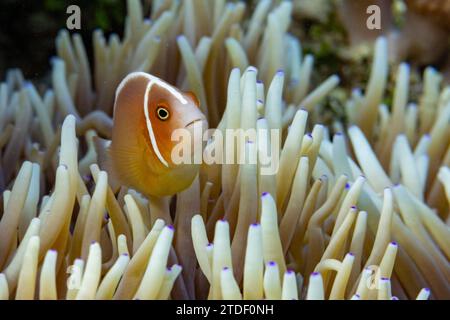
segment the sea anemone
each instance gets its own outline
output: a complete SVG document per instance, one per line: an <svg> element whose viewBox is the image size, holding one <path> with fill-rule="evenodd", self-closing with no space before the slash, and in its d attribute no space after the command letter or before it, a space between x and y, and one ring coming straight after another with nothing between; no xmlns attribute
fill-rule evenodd
<svg viewBox="0 0 450 320"><path fill-rule="evenodd" d="M443 85L441 73L430 67L424 70L421 97L413 103L409 98L410 66L404 62L394 67L395 89L391 98L385 91L389 80L388 47L386 38L380 36L375 42L372 68L366 90L355 89L342 101L342 118L326 119L324 112L328 96L339 85L339 76L331 75L311 90L314 56L302 52L300 40L289 33L293 3L260 0L251 15L243 2L197 0L152 2L151 16L146 19L140 1L129 0L124 37L112 33L107 39L100 29L93 33L93 61L89 61L81 36L62 30L56 39L57 56L52 59L51 84L27 82L19 70L10 70L0 88L0 183L3 199L0 226L0 299L381 299L450 299L450 214L450 87ZM173 196L148 198L129 187L110 188L107 172L98 166L94 137L110 138L115 90L120 81L132 71L147 71L185 90L194 91L211 127L216 129L204 150L219 149L214 135L229 129L274 129L282 133L274 139L269 133L242 140L235 150L223 149L224 153L256 159L256 163L204 163L191 187ZM264 174L264 167L280 158L274 174ZM264 154L268 147L279 143L283 148Z"/></svg>

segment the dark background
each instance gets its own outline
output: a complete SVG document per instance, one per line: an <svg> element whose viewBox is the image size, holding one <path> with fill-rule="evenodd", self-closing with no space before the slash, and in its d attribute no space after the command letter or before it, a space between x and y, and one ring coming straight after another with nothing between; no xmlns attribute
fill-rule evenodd
<svg viewBox="0 0 450 320"><path fill-rule="evenodd" d="M59 30L66 27L66 20L70 15L66 13L67 7L72 4L78 5L81 10L81 30L74 30L82 35L88 52L92 53L91 34L94 29L101 28L107 34L112 31L121 33L123 29L124 19L126 15L126 2L122 0L80 0L76 1L64 0L0 0L0 82L4 79L5 71L10 68L20 68L27 79L43 78L50 69L49 58L55 54L55 39Z"/></svg>

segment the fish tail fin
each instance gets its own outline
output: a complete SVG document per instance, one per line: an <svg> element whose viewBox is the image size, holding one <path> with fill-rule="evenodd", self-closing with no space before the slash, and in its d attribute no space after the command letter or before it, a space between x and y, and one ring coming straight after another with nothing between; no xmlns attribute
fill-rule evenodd
<svg viewBox="0 0 450 320"><path fill-rule="evenodd" d="M93 139L95 149L97 154L97 158L98 164L101 170L106 171L108 175L108 183L114 193L115 193L120 189L121 184L117 176L113 167L112 159L110 149L111 141L94 136Z"/></svg>

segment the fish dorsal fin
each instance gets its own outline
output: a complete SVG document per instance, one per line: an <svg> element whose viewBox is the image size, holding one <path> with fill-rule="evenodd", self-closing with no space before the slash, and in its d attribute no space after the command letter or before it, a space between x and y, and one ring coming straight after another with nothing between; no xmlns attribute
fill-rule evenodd
<svg viewBox="0 0 450 320"><path fill-rule="evenodd" d="M107 172L108 176L108 183L114 193L115 193L120 189L121 184L117 176L113 167L110 150L111 141L94 136L93 139L94 144L97 155L97 159L100 169Z"/></svg>

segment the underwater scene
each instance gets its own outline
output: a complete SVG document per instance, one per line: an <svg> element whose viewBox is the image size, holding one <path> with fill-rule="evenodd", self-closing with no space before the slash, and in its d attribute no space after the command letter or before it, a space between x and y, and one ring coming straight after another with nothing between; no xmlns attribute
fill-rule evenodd
<svg viewBox="0 0 450 320"><path fill-rule="evenodd" d="M399 0L127 0L69 1L59 0L27 1L3 0L0 6L0 291L0 300L433 300L450 300L450 0Z"/></svg>

